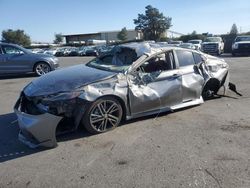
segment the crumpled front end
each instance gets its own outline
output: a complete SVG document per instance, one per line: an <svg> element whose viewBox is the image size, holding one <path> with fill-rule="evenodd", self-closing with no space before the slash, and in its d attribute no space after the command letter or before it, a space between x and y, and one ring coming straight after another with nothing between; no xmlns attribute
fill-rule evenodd
<svg viewBox="0 0 250 188"><path fill-rule="evenodd" d="M204 86L203 87L203 91L202 95L204 99L206 99L212 97L213 95L217 95L220 89L222 95L225 95L227 91L229 84L229 67L227 63L222 59L217 58L209 55L206 55L207 60L205 64L201 64L202 68L201 66L200 69L205 80Z"/></svg>
<svg viewBox="0 0 250 188"><path fill-rule="evenodd" d="M24 94L21 94L21 95L16 104L14 110L18 118L18 122L20 130L18 137L20 141L32 148L35 148L39 146L49 147L53 147L57 146L56 137L56 128L60 121L61 121L62 117L53 115L48 113L44 113L33 115L35 114L28 114L25 102L24 101Z"/></svg>
<svg viewBox="0 0 250 188"><path fill-rule="evenodd" d="M18 122L20 130L19 135L19 140L30 147L33 148L40 146L49 147L57 147L56 135L62 133L71 131L76 130L78 126L85 109L85 105L89 104L85 100L75 97L74 93L67 94L58 94L55 96L30 97L24 94L26 92L22 92L19 99L17 101L14 110L18 118Z"/></svg>

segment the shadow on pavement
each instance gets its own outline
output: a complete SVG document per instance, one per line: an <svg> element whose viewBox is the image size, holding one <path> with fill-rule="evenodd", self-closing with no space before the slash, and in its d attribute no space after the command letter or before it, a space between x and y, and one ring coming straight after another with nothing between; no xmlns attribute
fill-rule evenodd
<svg viewBox="0 0 250 188"><path fill-rule="evenodd" d="M8 113L10 114L6 114L0 115L0 163L6 161L18 158L25 156L42 151L45 149L31 149L26 146L19 141L18 139L18 135L19 129L16 120L17 119L15 114L13 113Z"/></svg>
<svg viewBox="0 0 250 188"><path fill-rule="evenodd" d="M49 148L39 147L34 149L30 148L18 140L18 136L19 130L17 120L15 113L10 113L6 114L0 115L0 163L11 160L26 156L53 148ZM57 141L58 143L85 137L92 136L84 130L79 130L68 133L67 133L57 136ZM81 129L83 128L78 128Z"/></svg>

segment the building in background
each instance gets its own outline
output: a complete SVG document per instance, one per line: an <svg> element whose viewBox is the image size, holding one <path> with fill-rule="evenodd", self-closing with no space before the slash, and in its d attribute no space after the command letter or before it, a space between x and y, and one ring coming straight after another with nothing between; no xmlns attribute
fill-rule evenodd
<svg viewBox="0 0 250 188"><path fill-rule="evenodd" d="M106 31L102 32L93 33L81 34L77 34L67 35L63 35L65 38L66 44L87 44L98 43L103 43L104 41L108 43L118 41L117 34L121 31ZM127 40L131 40L142 39L142 33L131 29L132 30L127 30Z"/></svg>
<svg viewBox="0 0 250 188"><path fill-rule="evenodd" d="M78 34L64 35L66 44L99 44L110 43L118 41L117 35L120 31L121 30L117 31L108 31L92 33L82 34ZM129 30L127 30L127 40L138 40L143 39L143 35L142 32L131 29ZM185 34L169 30L167 30L165 34L165 37L172 39L173 38L177 38Z"/></svg>

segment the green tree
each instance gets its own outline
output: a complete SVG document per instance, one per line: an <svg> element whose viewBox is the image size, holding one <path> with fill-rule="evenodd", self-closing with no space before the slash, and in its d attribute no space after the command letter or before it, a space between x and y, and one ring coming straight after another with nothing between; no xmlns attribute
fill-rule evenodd
<svg viewBox="0 0 250 188"><path fill-rule="evenodd" d="M123 29L122 27L122 30L117 34L117 38L122 41L128 40L127 39L127 30L125 26Z"/></svg>
<svg viewBox="0 0 250 188"><path fill-rule="evenodd" d="M61 33L56 33L55 36L54 42L55 44L59 44L63 42L63 37Z"/></svg>
<svg viewBox="0 0 250 188"><path fill-rule="evenodd" d="M31 40L29 36L23 31L25 30L19 30L21 29L15 30L9 29L7 30L3 30L2 33L2 40L9 43L13 43L27 47L28 46L30 46L31 42Z"/></svg>
<svg viewBox="0 0 250 188"><path fill-rule="evenodd" d="M238 29L235 23L234 23L231 28L230 33L232 35L237 35L238 33Z"/></svg>
<svg viewBox="0 0 250 188"><path fill-rule="evenodd" d="M147 5L149 6L146 6L145 14L138 14L138 18L136 19L134 19L134 24L136 25L135 29L141 31L142 31L143 35L145 40L152 40L159 41L160 39L167 29L169 29L172 25L171 26L172 18L170 17L165 17L162 12L161 14L158 9L151 6L152 5Z"/></svg>
<svg viewBox="0 0 250 188"><path fill-rule="evenodd" d="M190 34L193 35L197 35L197 32L195 30Z"/></svg>

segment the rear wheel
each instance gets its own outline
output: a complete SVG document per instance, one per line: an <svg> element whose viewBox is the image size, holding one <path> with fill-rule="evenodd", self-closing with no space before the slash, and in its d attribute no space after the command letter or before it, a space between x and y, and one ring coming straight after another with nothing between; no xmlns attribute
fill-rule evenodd
<svg viewBox="0 0 250 188"><path fill-rule="evenodd" d="M45 74L51 71L51 69L50 65L44 62L41 62L37 63L34 67L34 71L38 77L39 76L40 76Z"/></svg>
<svg viewBox="0 0 250 188"><path fill-rule="evenodd" d="M120 124L122 117L123 111L120 102L116 99L112 97L103 97L92 103L88 109L87 110L82 120L82 123L87 130L88 132L96 134L106 132L115 128Z"/></svg>

